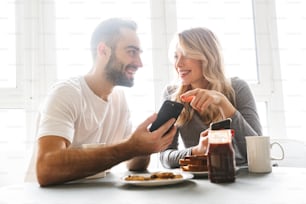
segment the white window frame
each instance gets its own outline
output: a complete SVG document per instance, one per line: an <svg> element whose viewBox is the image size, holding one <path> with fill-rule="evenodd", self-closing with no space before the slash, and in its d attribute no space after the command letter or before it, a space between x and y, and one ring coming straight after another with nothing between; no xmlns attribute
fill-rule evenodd
<svg viewBox="0 0 306 204"><path fill-rule="evenodd" d="M24 108L27 113L27 126L32 127L36 112L40 104L44 98L50 86L56 79L55 50L55 27L54 10L54 1L49 1L33 0L31 1L17 1L16 12L17 34L17 56L17 77L17 88L13 89L1 89L0 92L0 108ZM278 48L277 33L277 29L275 16L275 4L274 0L253 0L254 7L256 44L258 61L258 68L260 84L250 84L257 101L262 101L267 102L268 132L271 136L286 137L286 130L282 90L281 77L279 57L279 52L274 48ZM161 94L165 86L174 79L176 78L175 74L172 70L168 57L168 50L170 42L176 31L176 20L175 1L163 0L151 0L152 24L152 41L153 55L155 108L157 110L161 103ZM29 132L27 137L32 138L33 134Z"/></svg>
<svg viewBox="0 0 306 204"><path fill-rule="evenodd" d="M267 105L267 129L268 134L273 137L286 138L286 132L283 97L282 86L280 79L280 67L279 54L276 49L278 46L276 21L275 16L275 4L274 0L269 0L265 1L259 0L253 0L255 37L256 43L259 83L250 85L257 102L265 102ZM156 79L155 86L155 92L156 106L160 106L160 99L162 91L167 84L175 78L172 66L169 64L168 51L170 42L176 31L176 1L160 0L152 0L151 3L152 6L151 11L154 16L152 16L152 42L153 50L157 50L160 52L154 52L153 55L154 79ZM156 33L162 33L159 35Z"/></svg>
<svg viewBox="0 0 306 204"><path fill-rule="evenodd" d="M265 1L259 0L253 0L254 20L257 56L259 83L251 85L251 88L255 96L257 102L266 102L267 106L267 132L271 137L286 138L286 128L284 104L282 84L281 81L281 73L278 46L277 28L276 15L275 0L269 0Z"/></svg>
<svg viewBox="0 0 306 204"><path fill-rule="evenodd" d="M0 108L11 109L24 109L26 113L26 123L27 131L25 140L29 140L32 140L34 133L33 127L39 105L45 97L49 86L54 81L56 74L55 64L47 64L55 59L54 49L55 39L52 35L52 32L48 33L49 30L54 30L54 20L50 18L53 17L53 7L51 1L50 4L39 0L25 1L15 1L16 9L16 66L16 88L0 88ZM31 145L31 141L27 142Z"/></svg>

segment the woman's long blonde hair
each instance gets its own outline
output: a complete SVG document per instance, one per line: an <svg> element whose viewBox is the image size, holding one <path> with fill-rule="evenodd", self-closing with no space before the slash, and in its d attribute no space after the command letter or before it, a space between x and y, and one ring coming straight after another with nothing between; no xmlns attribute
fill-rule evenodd
<svg viewBox="0 0 306 204"><path fill-rule="evenodd" d="M208 82L208 86L204 88L210 90L215 90L224 94L234 106L235 104L235 94L231 84L229 80L225 77L224 68L224 64L220 45L215 35L209 29L205 28L194 28L178 33L176 45L182 49L184 55L188 56L190 58L196 59L202 61L202 72L203 76ZM208 125L212 122L220 120L223 118L222 114L219 109L219 108L211 104L207 109L200 113L201 119L203 120L204 124ZM193 116L195 112L188 103L184 103L186 107L180 116L177 121L177 125L182 125L190 121ZM183 103L179 96L187 91L192 89L190 85L181 85L173 96L174 100Z"/></svg>

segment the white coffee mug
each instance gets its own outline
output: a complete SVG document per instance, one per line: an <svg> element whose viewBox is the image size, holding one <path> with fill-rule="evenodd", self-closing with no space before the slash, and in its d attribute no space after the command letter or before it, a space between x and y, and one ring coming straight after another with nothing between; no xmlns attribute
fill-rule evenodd
<svg viewBox="0 0 306 204"><path fill-rule="evenodd" d="M268 136L247 136L245 137L246 141L247 150L248 166L249 172L258 173L268 173L272 171L272 167L271 160L280 160L284 159L284 152L283 148L280 144L276 142L270 143L270 137ZM280 148L282 153L281 157L277 158L275 157L271 157L271 150L274 145L276 145Z"/></svg>
<svg viewBox="0 0 306 204"><path fill-rule="evenodd" d="M88 144L82 144L82 148L84 149L85 148L94 148L101 147L105 146L105 143L90 143ZM94 175L86 177L88 179L93 179L102 178L106 176L106 171L101 171L103 172L100 172Z"/></svg>

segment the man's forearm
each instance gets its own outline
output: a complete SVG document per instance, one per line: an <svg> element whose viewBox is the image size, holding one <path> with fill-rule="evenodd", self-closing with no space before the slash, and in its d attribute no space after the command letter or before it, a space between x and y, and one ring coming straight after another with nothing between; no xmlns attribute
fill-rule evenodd
<svg viewBox="0 0 306 204"><path fill-rule="evenodd" d="M87 176L92 175L101 171L108 169L121 162L129 159L135 156L135 153L128 147L127 143L123 143L115 145L101 148L85 149L78 149L74 148L68 149L64 149L49 153L38 159L37 164L37 170L38 180L41 186L45 186L49 185L62 183L73 180L83 178Z"/></svg>

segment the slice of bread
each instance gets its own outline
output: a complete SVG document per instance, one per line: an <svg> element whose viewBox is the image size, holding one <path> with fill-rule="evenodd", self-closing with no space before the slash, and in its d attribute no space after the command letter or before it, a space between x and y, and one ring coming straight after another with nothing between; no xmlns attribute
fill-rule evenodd
<svg viewBox="0 0 306 204"><path fill-rule="evenodd" d="M190 155L192 156L187 156L182 159L179 160L179 164L182 170L185 171L192 171L196 172L203 171L207 171L207 156L205 155Z"/></svg>

